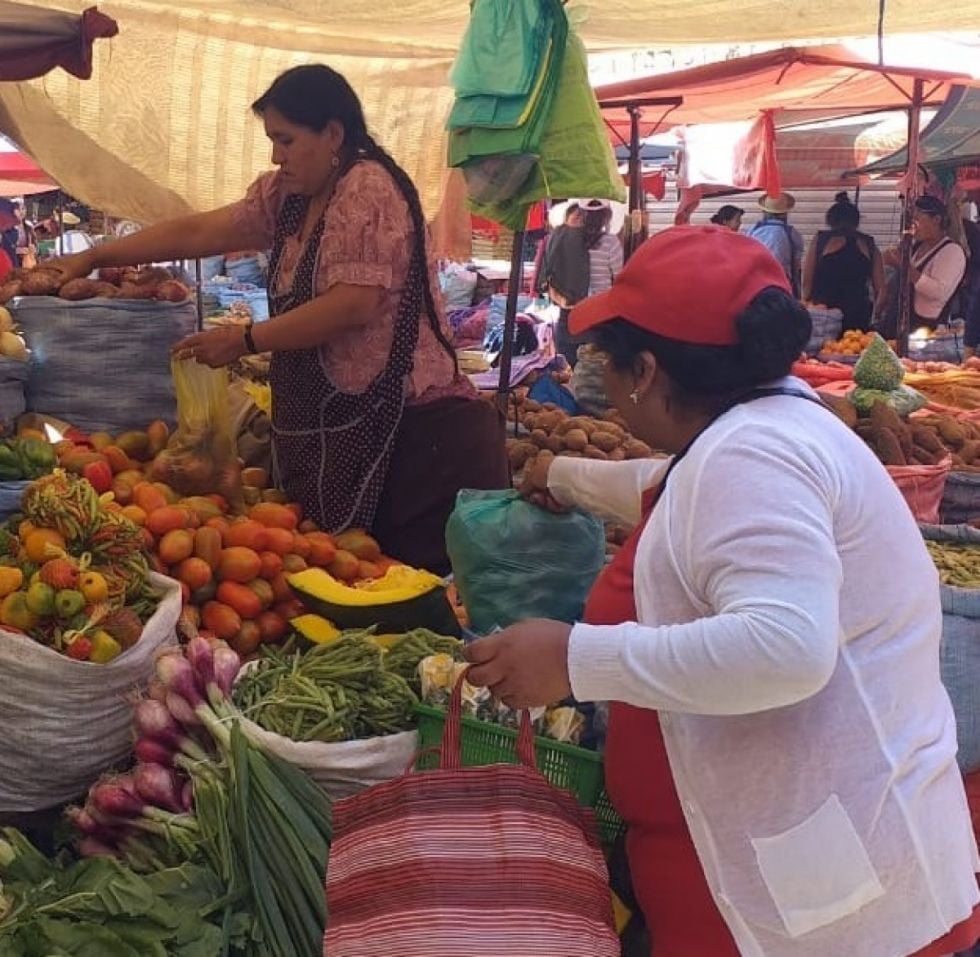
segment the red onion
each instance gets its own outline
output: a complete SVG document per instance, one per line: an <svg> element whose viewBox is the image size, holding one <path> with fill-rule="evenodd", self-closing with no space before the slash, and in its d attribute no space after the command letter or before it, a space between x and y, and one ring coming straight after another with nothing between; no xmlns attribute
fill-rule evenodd
<svg viewBox="0 0 980 957"><path fill-rule="evenodd" d="M185 651L186 657L195 675L198 690L204 695L207 691L208 687L214 680L214 657L212 648L206 639L196 635L187 645Z"/></svg>
<svg viewBox="0 0 980 957"><path fill-rule="evenodd" d="M174 719L186 728L198 726L202 723L188 700L181 695L171 691L167 696L166 707Z"/></svg>
<svg viewBox="0 0 980 957"><path fill-rule="evenodd" d="M107 779L93 786L89 796L92 803L97 809L107 815L124 818L130 818L142 815L144 808L143 801L129 793L128 789L117 784L111 779Z"/></svg>
<svg viewBox="0 0 980 957"><path fill-rule="evenodd" d="M76 828L85 835L94 836L101 834L104 828L92 816L87 809L76 806L71 806L65 809L65 815Z"/></svg>
<svg viewBox="0 0 980 957"><path fill-rule="evenodd" d="M180 786L173 771L159 764L138 764L135 773L135 783L141 797L146 801L160 808L179 814L184 810L180 798Z"/></svg>
<svg viewBox="0 0 980 957"><path fill-rule="evenodd" d="M189 813L193 811L194 806L193 801L193 782L189 779L184 782L181 791L181 803L184 811Z"/></svg>
<svg viewBox="0 0 980 957"><path fill-rule="evenodd" d="M214 683L221 692L223 697L230 697L236 679L241 667L241 661L239 656L235 651L226 645L215 648L213 655L213 677Z"/></svg>
<svg viewBox="0 0 980 957"><path fill-rule="evenodd" d="M155 678L150 681L147 692L149 698L162 702L161 703L165 701L166 693L166 688L160 681Z"/></svg>
<svg viewBox="0 0 980 957"><path fill-rule="evenodd" d="M166 705L154 699L145 699L138 703L134 709L134 722L139 735L173 747L178 747L183 736L183 732Z"/></svg>
<svg viewBox="0 0 980 957"><path fill-rule="evenodd" d="M140 738L136 743L134 749L135 755L138 761L146 763L151 763L169 766L173 764L174 751L168 746L153 738Z"/></svg>
<svg viewBox="0 0 980 957"><path fill-rule="evenodd" d="M180 655L165 655L156 661L156 675L166 687L168 691L180 695L194 708L204 703L203 698L196 685L194 670L188 660Z"/></svg>

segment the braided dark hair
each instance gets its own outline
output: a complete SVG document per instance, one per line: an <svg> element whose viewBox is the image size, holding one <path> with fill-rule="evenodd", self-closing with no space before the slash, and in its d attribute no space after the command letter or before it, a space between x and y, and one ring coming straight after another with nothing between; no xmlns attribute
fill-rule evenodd
<svg viewBox="0 0 980 957"><path fill-rule="evenodd" d="M348 168L361 159L377 162L391 175L407 204L412 221L415 239L406 281L419 283L430 327L441 345L453 360L455 373L459 374L458 360L455 350L443 330L429 280L427 245L427 227L417 188L406 172L369 134L360 99L344 76L327 66L317 64L294 67L278 76L266 92L252 104L253 113L261 117L269 107L275 109L290 122L319 133L331 122L338 122L344 130L344 168Z"/></svg>

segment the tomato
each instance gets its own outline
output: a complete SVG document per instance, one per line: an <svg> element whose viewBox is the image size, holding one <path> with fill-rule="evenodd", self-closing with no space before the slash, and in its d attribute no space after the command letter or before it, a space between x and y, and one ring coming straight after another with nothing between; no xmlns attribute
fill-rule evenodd
<svg viewBox="0 0 980 957"><path fill-rule="evenodd" d="M219 566L223 548L222 535L221 531L208 525L195 530L194 537L194 555L207 563L212 570L216 570Z"/></svg>
<svg viewBox="0 0 980 957"><path fill-rule="evenodd" d="M230 580L235 582L246 583L259 576L262 563L259 554L249 548L235 546L224 549L221 555L218 570L218 578L222 580Z"/></svg>
<svg viewBox="0 0 980 957"><path fill-rule="evenodd" d="M188 557L181 561L175 569L175 574L180 581L186 583L193 592L204 587L212 580L213 574L211 567L206 561L198 557Z"/></svg>
<svg viewBox="0 0 980 957"><path fill-rule="evenodd" d="M278 643L285 637L289 630L288 622L280 615L271 610L259 616L257 622L263 643Z"/></svg>
<svg viewBox="0 0 980 957"><path fill-rule="evenodd" d="M185 529L176 529L166 533L160 541L157 550L162 561L169 565L176 565L193 555L195 541L193 533Z"/></svg>
<svg viewBox="0 0 980 957"><path fill-rule="evenodd" d="M298 519L295 513L285 506L271 502L262 502L252 507L249 511L249 517L254 520L269 528L277 528L294 531L298 524Z"/></svg>
<svg viewBox="0 0 980 957"><path fill-rule="evenodd" d="M242 627L242 619L230 606L216 601L207 602L202 611L202 621L205 628L214 633L217 637L229 640L236 636Z"/></svg>
<svg viewBox="0 0 980 957"><path fill-rule="evenodd" d="M246 519L231 524L224 535L224 541L225 547L243 547L258 552L266 550L268 541L268 532L264 526L251 519Z"/></svg>
<svg viewBox="0 0 980 957"><path fill-rule="evenodd" d="M283 561L281 556L271 551L265 551L260 554L261 566L260 577L267 580L271 581L283 571Z"/></svg>
<svg viewBox="0 0 980 957"><path fill-rule="evenodd" d="M254 619L263 612L263 606L260 597L247 585L232 581L222 581L218 587L216 595L218 601L230 607L243 619Z"/></svg>

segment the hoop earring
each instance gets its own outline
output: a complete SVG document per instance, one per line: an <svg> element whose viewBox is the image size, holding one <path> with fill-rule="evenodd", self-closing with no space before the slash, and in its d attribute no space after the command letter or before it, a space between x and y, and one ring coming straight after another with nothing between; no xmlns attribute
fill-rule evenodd
<svg viewBox="0 0 980 957"><path fill-rule="evenodd" d="M334 154L331 158L331 167L335 169L339 168L340 164L340 159L338 155Z"/></svg>

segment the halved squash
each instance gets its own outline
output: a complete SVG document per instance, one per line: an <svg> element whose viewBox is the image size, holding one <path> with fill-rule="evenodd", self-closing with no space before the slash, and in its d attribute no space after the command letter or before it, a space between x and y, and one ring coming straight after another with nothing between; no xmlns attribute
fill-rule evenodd
<svg viewBox="0 0 980 957"><path fill-rule="evenodd" d="M303 604L316 614L328 619L341 629L366 628L376 626L378 633L402 633L422 626L441 634L460 636L460 626L448 600L442 580L428 572L409 569L402 566L396 578L388 579L388 575L370 583L371 587L352 587L336 579L322 568L311 568L289 576L289 585Z"/></svg>
<svg viewBox="0 0 980 957"><path fill-rule="evenodd" d="M340 638L342 631L332 622L318 615L312 614L306 614L290 620L290 624L302 637L315 644L327 645L332 643Z"/></svg>

